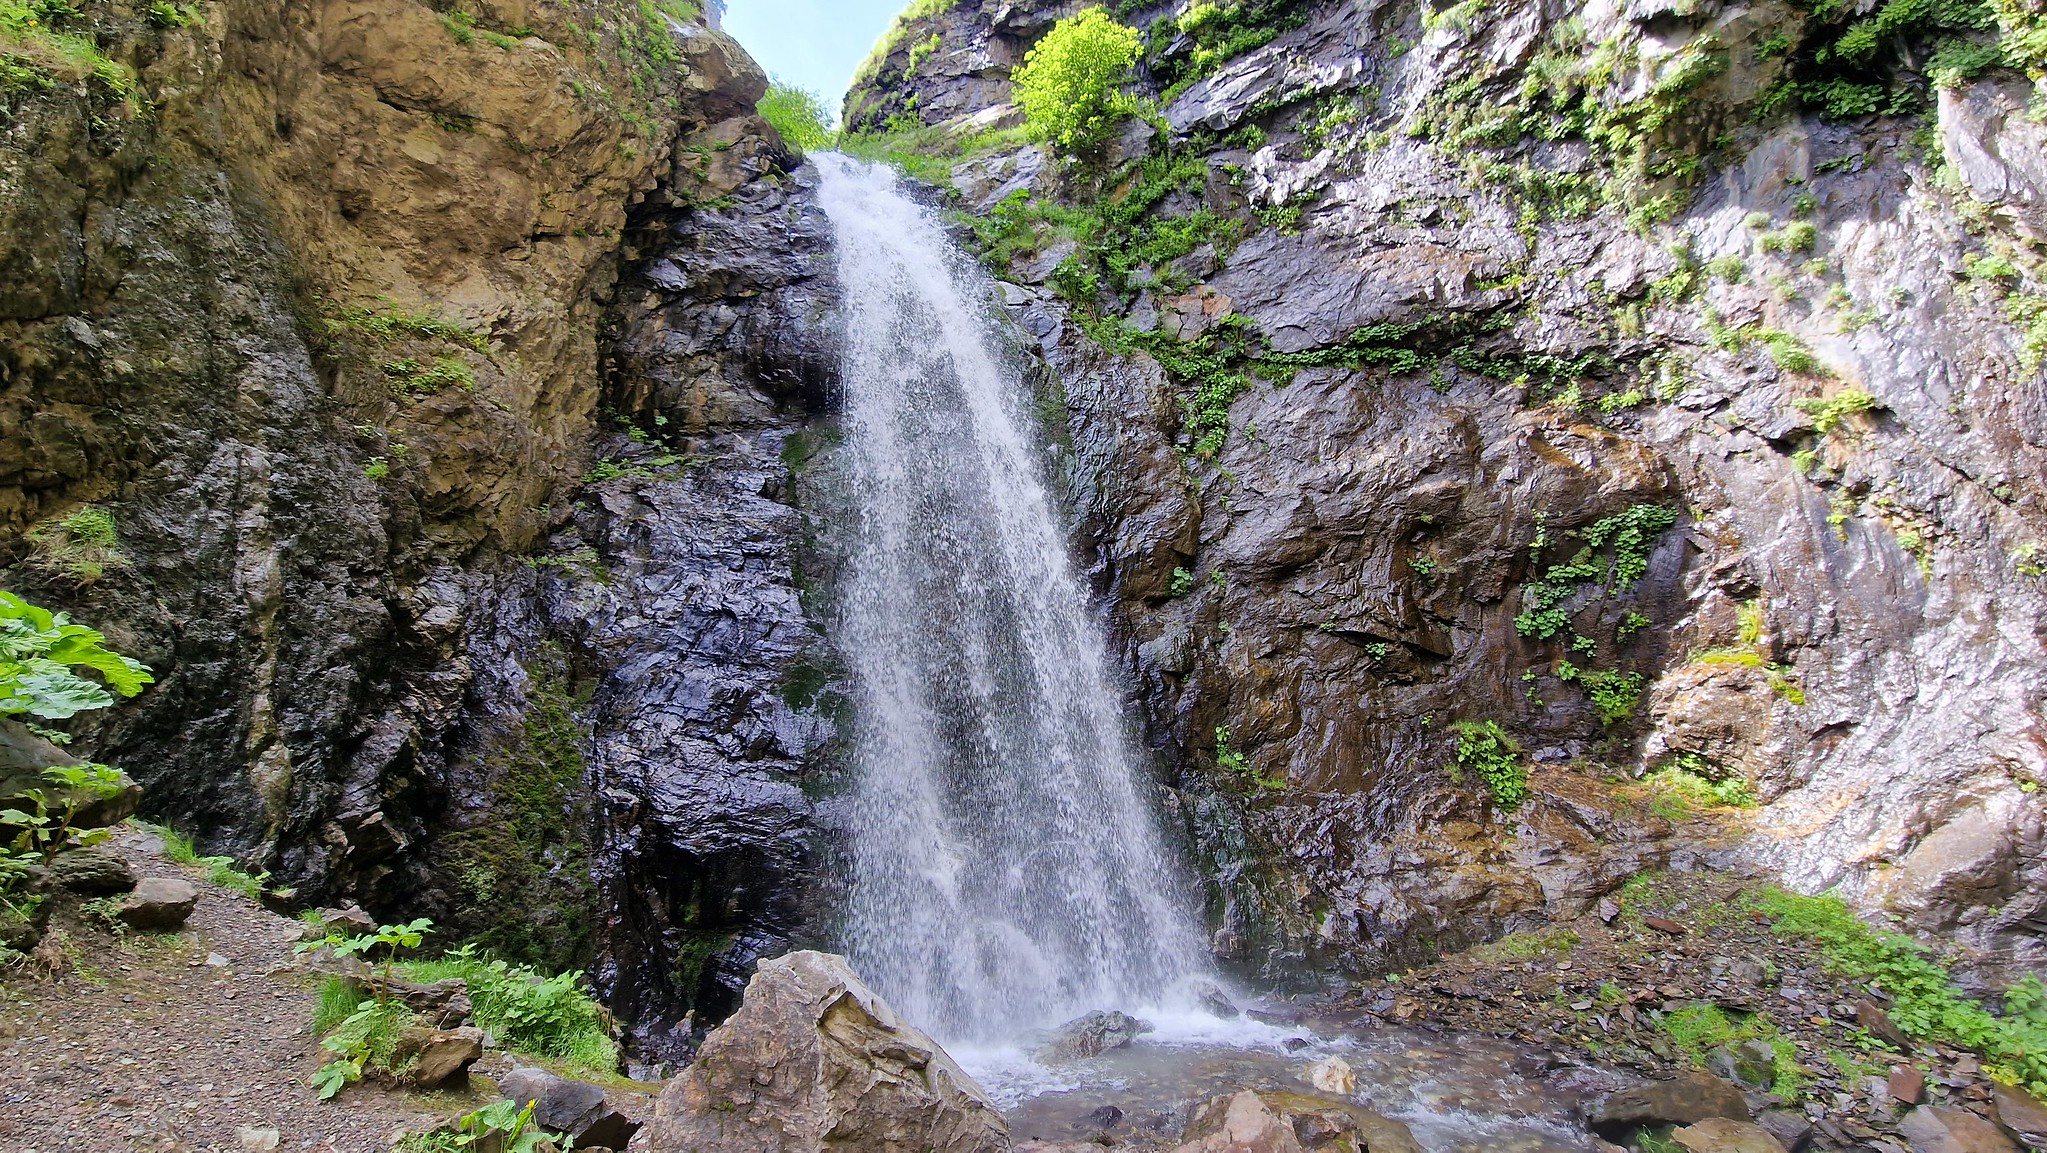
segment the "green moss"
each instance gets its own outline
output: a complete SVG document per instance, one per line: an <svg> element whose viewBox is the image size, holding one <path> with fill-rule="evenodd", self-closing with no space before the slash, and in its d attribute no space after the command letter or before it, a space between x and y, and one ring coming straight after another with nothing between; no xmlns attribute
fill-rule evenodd
<svg viewBox="0 0 2047 1153"><path fill-rule="evenodd" d="M565 656L549 645L530 663L527 711L504 744L481 761L485 776L483 818L442 838L437 855L465 900L446 920L452 933L496 955L551 971L566 970L587 962L592 946L593 888L588 871L589 812L583 786L587 732L577 720Z"/></svg>

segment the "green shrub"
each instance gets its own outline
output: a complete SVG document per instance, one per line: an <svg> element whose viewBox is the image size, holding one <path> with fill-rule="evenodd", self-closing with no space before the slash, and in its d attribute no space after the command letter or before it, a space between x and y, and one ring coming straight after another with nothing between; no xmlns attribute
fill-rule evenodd
<svg viewBox="0 0 2047 1153"><path fill-rule="evenodd" d="M402 963L400 970L411 980L427 983L454 978L467 981L476 1025L492 1033L505 1048L535 1056L550 1058L606 1072L615 1071L619 1054L604 1009L581 988L581 971L545 976L528 967L485 959L466 946L437 959Z"/></svg>
<svg viewBox="0 0 2047 1153"><path fill-rule="evenodd" d="M1475 773L1487 786L1497 804L1511 813L1524 802L1528 794L1527 772L1522 761L1523 749L1496 721L1479 722L1461 722L1454 726L1458 739L1455 755L1456 777L1461 778L1463 771Z"/></svg>
<svg viewBox="0 0 2047 1153"><path fill-rule="evenodd" d="M1113 21L1100 7L1091 7L1058 22L1030 52L1012 77L1016 96L1032 134L1073 155L1097 148L1117 125L1126 106L1119 90L1130 77L1141 46L1137 30Z"/></svg>
<svg viewBox="0 0 2047 1153"><path fill-rule="evenodd" d="M1828 968L1853 980L1872 982L1892 998L1886 1012L1905 1033L1916 1038L1961 1046L1981 1054L1992 1078L2047 1095L2047 991L2037 977L2029 976L2007 991L2003 1016L1997 1016L1955 987L1946 969L1913 940L1901 934L1877 932L1855 917L1842 900L1832 896L1808 897L1772 887L1755 899L1756 909L1772 920L1774 932L1816 944Z"/></svg>
<svg viewBox="0 0 2047 1153"><path fill-rule="evenodd" d="M1869 392L1856 388L1848 388L1830 398L1804 398L1793 402L1793 407L1800 412L1813 417L1814 432L1824 435L1834 431L1847 416L1867 412L1879 407L1877 401Z"/></svg>
<svg viewBox="0 0 2047 1153"><path fill-rule="evenodd" d="M822 150L831 143L830 115L822 99L814 93L776 80L757 104L757 110L776 130L786 144L802 152Z"/></svg>

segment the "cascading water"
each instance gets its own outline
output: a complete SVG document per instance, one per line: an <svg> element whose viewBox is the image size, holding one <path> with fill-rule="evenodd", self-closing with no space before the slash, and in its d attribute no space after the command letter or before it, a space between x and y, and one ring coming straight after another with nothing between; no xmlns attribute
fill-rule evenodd
<svg viewBox="0 0 2047 1153"><path fill-rule="evenodd" d="M847 475L854 514L835 636L855 682L854 786L849 817L851 874L843 943L857 968L909 1018L949 1041L998 1042L1092 1009L1160 1005L1204 970L1200 940L1138 761L1037 460L1020 374L1004 369L984 307L993 286L954 249L933 214L899 193L889 169L824 154L821 201L832 223L848 324L843 363Z"/></svg>

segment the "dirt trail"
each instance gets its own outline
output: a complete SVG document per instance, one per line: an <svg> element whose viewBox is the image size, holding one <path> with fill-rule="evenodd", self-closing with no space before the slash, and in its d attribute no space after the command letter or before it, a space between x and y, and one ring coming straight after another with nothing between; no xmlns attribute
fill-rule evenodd
<svg viewBox="0 0 2047 1153"><path fill-rule="evenodd" d="M204 896L179 934L113 933L78 915L74 900L52 920L62 948L40 950L44 961L62 955L58 973L35 961L0 973L0 1152L13 1153L137 1150L317 1151L382 1153L399 1130L419 1130L488 1101L481 1092L401 1093L358 1084L332 1102L320 1102L307 1080L320 1061L309 1026L317 983L292 954L302 926L155 854L153 837L123 830L109 847L142 876L182 876L200 885Z"/></svg>

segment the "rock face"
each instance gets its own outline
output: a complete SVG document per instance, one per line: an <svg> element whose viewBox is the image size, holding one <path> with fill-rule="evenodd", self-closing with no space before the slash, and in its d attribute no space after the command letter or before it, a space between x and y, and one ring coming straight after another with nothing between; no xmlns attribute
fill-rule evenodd
<svg viewBox="0 0 2047 1153"><path fill-rule="evenodd" d="M683 1153L690 1150L775 1153L857 1148L882 1153L994 1153L1010 1148L1003 1122L975 1083L930 1039L901 1019L851 972L841 957L805 951L761 962L738 1012L710 1034L694 1063L662 1091L652 1120L634 1139L632 1149L656 1153Z"/></svg>
<svg viewBox="0 0 2047 1153"><path fill-rule="evenodd" d="M735 42L666 6L588 0L541 6L489 0L453 14L414 0L302 0L207 5L203 21L167 24L139 0L97 0L78 24L134 82L130 100L74 76L10 95L0 152L0 585L90 621L156 670L153 690L79 735L76 749L135 770L157 816L307 899L352 898L386 921L431 915L442 930L550 969L589 968L655 1052L687 1043L676 1022L730 1012L754 956L779 950L803 913L809 804L793 783L830 734L794 575L798 524L781 452L823 390L830 343L819 322L820 244L793 158L753 108L767 80ZM112 541L86 541L67 526L87 507L112 519Z"/></svg>
<svg viewBox="0 0 2047 1153"><path fill-rule="evenodd" d="M974 212L1016 195L1102 212L1140 184L1151 207L1094 234L1094 250L1006 231L1005 302L1065 385L1068 478L1151 742L1175 769L1190 833L1216 887L1220 954L1280 971L1302 956L1376 969L1582 910L1629 872L1663 862L1669 832L1626 779L1670 767L1745 782L1761 803L1742 851L1812 892L1829 887L1977 950L1979 975L1993 981L2037 964L2039 805L2043 592L2047 491L2039 488L2040 367L2014 320L2041 291L2033 270L1986 287L1969 269L2038 235L2042 160L2022 81L1995 70L1938 96L1938 142L1953 182L1906 149L1907 121L1770 110L1763 96L1810 57L1761 50L1772 37L1818 45L1837 31L1775 1L1560 12L1529 1L1426 17L1390 6L1306 0L1270 7L1232 47L1180 24L1154 26L1139 85L1163 99L1171 151L1139 129L1104 150L1101 178L1023 147L963 158L953 182ZM959 128L1010 98L995 73L1072 6L1050 0L966 0L919 10L847 99L849 123L906 116ZM1696 179L1652 177L1519 92L1531 76L1626 118L1668 97L1670 118L1624 146L1657 172L1692 165ZM1524 748L1531 798L1512 811L1456 775L1462 724L1491 722ZM1640 540L1626 580L1603 545L1642 507L1676 515ZM1628 81L1576 71L1593 43L1638 62Z"/></svg>

